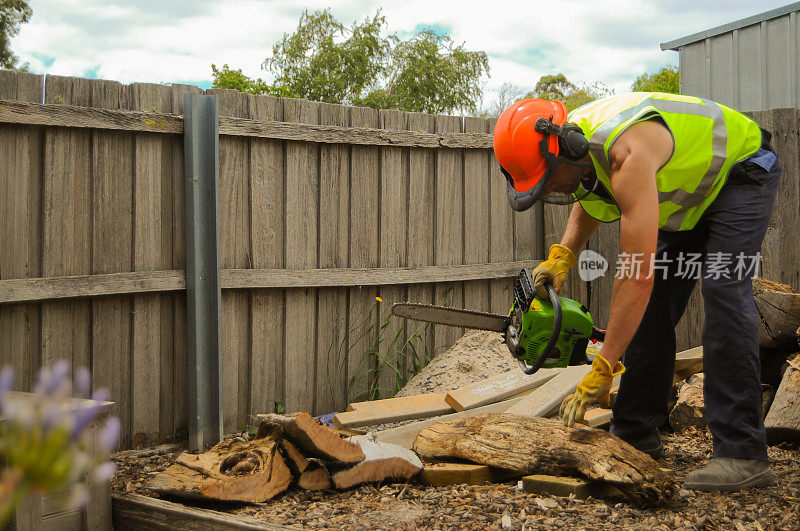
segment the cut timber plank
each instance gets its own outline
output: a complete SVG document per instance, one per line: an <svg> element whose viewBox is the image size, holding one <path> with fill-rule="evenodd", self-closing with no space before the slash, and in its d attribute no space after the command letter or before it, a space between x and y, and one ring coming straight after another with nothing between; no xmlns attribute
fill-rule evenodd
<svg viewBox="0 0 800 531"><path fill-rule="evenodd" d="M573 495L577 498L583 499L592 496L599 497L603 496L607 497L612 496L625 496L621 491L609 483L595 482L580 478L555 476L549 475L538 475L530 475L522 477L523 490L528 493L561 496L566 497Z"/></svg>
<svg viewBox="0 0 800 531"><path fill-rule="evenodd" d="M332 429L324 426L304 412L292 416L286 416L274 414L257 415L256 418L261 421L263 427L264 421L275 424L281 427L288 438L308 455L339 463L355 463L364 459L365 455L358 445L343 439Z"/></svg>
<svg viewBox="0 0 800 531"><path fill-rule="evenodd" d="M577 384L591 369L591 365L579 365L565 368L557 375L525 397L506 411L507 413L537 417L545 416L549 413L558 408L565 397L575 391Z"/></svg>
<svg viewBox="0 0 800 531"><path fill-rule="evenodd" d="M676 356L673 384L677 384L695 374L703 371L703 347L699 346L678 353Z"/></svg>
<svg viewBox="0 0 800 531"><path fill-rule="evenodd" d="M257 530L288 530L297 528L270 524L260 520L236 516L206 508L193 508L180 503L171 502L131 493L114 492L112 496L112 523L114 529L181 530L213 529L222 531L246 529Z"/></svg>
<svg viewBox="0 0 800 531"><path fill-rule="evenodd" d="M501 402L465 411L419 421L395 428L378 432L376 434L376 440L380 442L384 442L396 444L408 449L412 448L415 439L418 433L423 429L437 422L441 421L465 418L485 413L501 413L520 401L524 397L518 397Z"/></svg>
<svg viewBox="0 0 800 531"><path fill-rule="evenodd" d="M365 459L354 466L340 471L333 474L332 479L337 489L345 489L361 483L382 481L388 478L408 480L424 468L418 456L412 451L394 444L376 442L366 436L357 436L348 439L349 442L359 445L365 455Z"/></svg>
<svg viewBox="0 0 800 531"><path fill-rule="evenodd" d="M521 392L534 389L542 385L560 372L561 368L542 369L531 375L526 375L520 370L511 370L479 382L468 385L446 394L445 401L457 411L462 411L501 401L511 397Z"/></svg>
<svg viewBox="0 0 800 531"><path fill-rule="evenodd" d="M519 476L520 472L505 470L478 464L468 463L437 462L439 463L425 463L423 469L418 476L418 480L421 484L431 486L445 486L461 484L475 485L488 482L495 483L502 482Z"/></svg>
<svg viewBox="0 0 800 531"><path fill-rule="evenodd" d="M422 457L429 459L465 459L472 462L530 474L581 475L593 480L612 482L633 500L645 502L664 501L672 495L674 483L660 471L656 461L605 431L589 428L567 428L557 420L510 414L486 414L474 417L436 423L420 432L414 444L414 451Z"/></svg>
<svg viewBox="0 0 800 531"><path fill-rule="evenodd" d="M445 402L445 393L432 393L350 404L354 411L335 414L333 423L340 429L402 421L443 415L454 411L452 407Z"/></svg>
<svg viewBox="0 0 800 531"><path fill-rule="evenodd" d="M601 408L596 408L588 410L585 414L584 421L590 427L599 427L604 426L610 423L612 416L612 410Z"/></svg>

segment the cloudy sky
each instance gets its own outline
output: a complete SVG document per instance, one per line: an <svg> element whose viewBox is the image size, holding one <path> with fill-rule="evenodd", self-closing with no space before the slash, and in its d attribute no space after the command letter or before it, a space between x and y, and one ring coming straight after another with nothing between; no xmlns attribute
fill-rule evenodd
<svg viewBox="0 0 800 531"><path fill-rule="evenodd" d="M388 31L404 38L428 26L447 32L469 49L487 51L491 70L485 86L487 101L504 82L531 88L542 74L562 72L572 81L604 83L618 92L625 91L639 73L656 70L666 64L677 65L677 52L661 51L658 44L788 4L788 0L542 0L498 0L483 2L464 0L403 0L399 1L337 0L331 9L335 17L346 24L373 15L380 8L388 21ZM269 73L261 70L262 61L270 54L272 45L285 33L294 31L302 11L328 8L333 2L308 0L31 0L34 16L12 43L12 49L38 73L111 79L123 82L182 82L210 88L211 63L242 69L248 75L270 79Z"/></svg>

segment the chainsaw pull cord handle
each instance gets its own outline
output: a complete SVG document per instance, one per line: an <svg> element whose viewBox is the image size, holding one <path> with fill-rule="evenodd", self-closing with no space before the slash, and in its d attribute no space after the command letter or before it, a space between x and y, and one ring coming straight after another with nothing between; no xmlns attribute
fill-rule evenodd
<svg viewBox="0 0 800 531"><path fill-rule="evenodd" d="M544 285L547 291L554 310L554 315L553 328L548 342L545 349L533 365L528 366L526 362L518 357L518 362L523 372L528 375L535 373L550 355L554 349L561 332L562 322L562 310L560 298L552 283L548 280Z"/></svg>

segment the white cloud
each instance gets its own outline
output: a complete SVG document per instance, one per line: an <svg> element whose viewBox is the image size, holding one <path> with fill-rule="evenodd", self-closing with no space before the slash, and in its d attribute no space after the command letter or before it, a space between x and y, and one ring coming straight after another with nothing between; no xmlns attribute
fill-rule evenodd
<svg viewBox="0 0 800 531"><path fill-rule="evenodd" d="M345 24L373 15L382 4L389 31L410 34L420 25L438 25L447 29L457 43L464 42L469 49L486 51L490 58L491 78L486 81L487 98L505 82L532 87L542 74L562 72L571 80L592 83L599 80L619 92L626 90L637 75L665 64L677 64L677 53L661 51L658 44L783 5L785 0L763 0L757 4L743 0L714 0L707 2L667 0L506 0L484 3L449 0L411 0L381 4L376 0L338 0L333 8L334 15ZM37 72L80 76L92 71L97 76L125 82L211 81L211 63L241 68L248 76L271 77L260 66L274 44L284 33L293 32L304 9L311 11L328 7L329 0L237 0L222 2L194 0L32 0L33 19L12 42L12 49Z"/></svg>

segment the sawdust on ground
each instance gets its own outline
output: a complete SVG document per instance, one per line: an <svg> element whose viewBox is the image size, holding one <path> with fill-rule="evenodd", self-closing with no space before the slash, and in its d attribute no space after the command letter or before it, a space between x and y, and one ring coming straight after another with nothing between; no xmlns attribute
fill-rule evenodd
<svg viewBox="0 0 800 531"><path fill-rule="evenodd" d="M518 366L518 362L512 357L500 334L496 332L477 330L470 330L447 351L438 355L400 390L396 396L408 396L436 392L447 392L510 370Z"/></svg>
<svg viewBox="0 0 800 531"><path fill-rule="evenodd" d="M529 494L518 490L516 481L496 484L429 487L416 484L390 483L362 485L343 491L303 491L295 487L267 503L213 508L253 519L254 524L294 526L299 528L370 529L500 529L504 519L509 529L679 529L800 530L800 449L796 442L769 447L769 455L777 483L773 486L727 494L695 492L681 489L667 505L640 508L623 500L592 498L584 500L566 497ZM682 482L687 472L705 464L711 458L711 438L708 431L690 429L685 434L665 436L665 455L660 464L674 470L677 482ZM113 489L157 497L145 487L148 479L174 462L178 451L141 456L131 452L120 452L113 457L120 468L112 482Z"/></svg>

